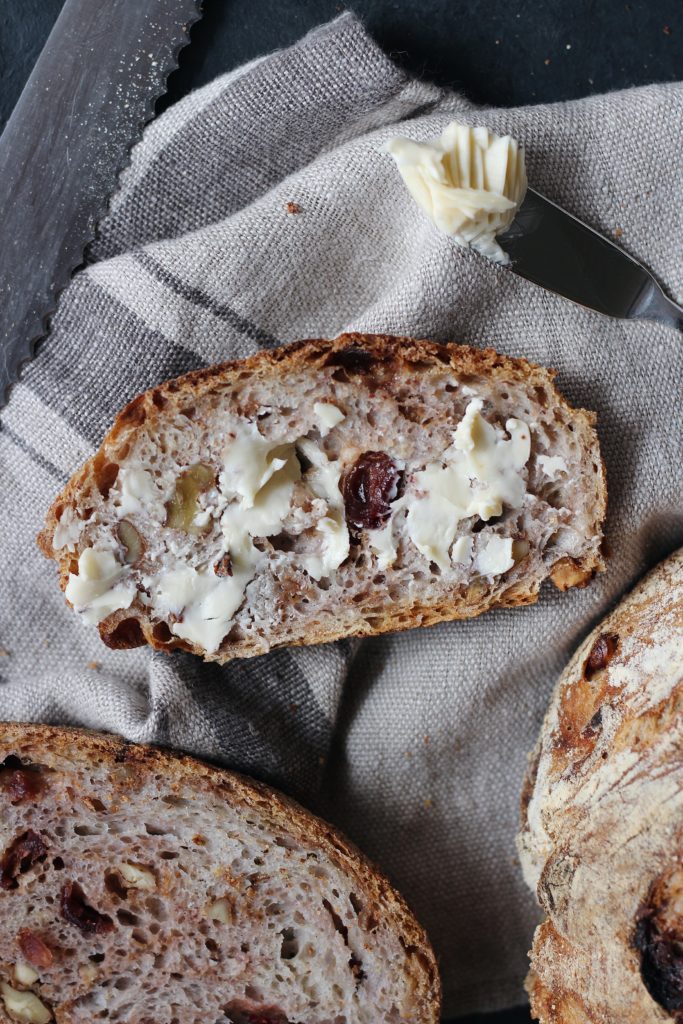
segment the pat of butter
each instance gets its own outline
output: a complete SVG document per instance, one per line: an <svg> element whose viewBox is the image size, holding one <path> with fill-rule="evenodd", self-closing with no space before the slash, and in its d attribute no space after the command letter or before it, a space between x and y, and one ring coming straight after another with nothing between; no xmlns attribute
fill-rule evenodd
<svg viewBox="0 0 683 1024"><path fill-rule="evenodd" d="M18 991L8 984L1 981L0 986L0 992L6 1011L14 1020L31 1024L48 1024L53 1018L51 1012L34 993L27 991Z"/></svg>
<svg viewBox="0 0 683 1024"><path fill-rule="evenodd" d="M497 136L484 127L474 128L454 122L446 127L440 137L423 143L396 136L387 142L386 149L394 158L403 179L412 196L440 230L451 236L457 244L472 247L496 262L506 263L510 260L496 241L496 236L507 230L524 198L527 184L523 151L511 136Z"/></svg>
<svg viewBox="0 0 683 1024"><path fill-rule="evenodd" d="M153 608L164 617L173 615L182 616L182 620L172 623L171 630L174 634L204 648L209 654L216 651L228 630L233 616L243 601L245 587L253 575L233 572L233 576L218 577L209 569L199 571L189 566L179 566L175 569L157 574L151 586Z"/></svg>
<svg viewBox="0 0 683 1024"><path fill-rule="evenodd" d="M70 573L65 592L66 598L89 624L97 624L117 610L130 607L136 593L136 584L126 580L130 572L129 568L118 563L112 552L86 548L81 554L78 561L78 576Z"/></svg>
<svg viewBox="0 0 683 1024"><path fill-rule="evenodd" d="M222 492L235 494L240 498L245 509L251 508L254 504L256 496L274 475L285 466L288 460L295 455L293 445L274 444L262 436L254 423L238 422L233 427L234 438L227 443L224 454L224 467L219 479Z"/></svg>
<svg viewBox="0 0 683 1024"><path fill-rule="evenodd" d="M74 551L82 529L83 523L77 516L71 506L67 506L64 510L54 530L52 543L53 549L58 550L65 547L70 551Z"/></svg>
<svg viewBox="0 0 683 1024"><path fill-rule="evenodd" d="M460 537L453 545L451 549L451 558L453 562L465 565L468 565L471 560L472 555L473 541L471 537Z"/></svg>
<svg viewBox="0 0 683 1024"><path fill-rule="evenodd" d="M555 481L561 473L567 474L568 470L565 460L559 456L541 456L536 459L542 471L549 480Z"/></svg>
<svg viewBox="0 0 683 1024"><path fill-rule="evenodd" d="M513 556L513 542L511 538L504 538L494 535L488 539L487 543L477 554L474 565L475 570L484 576L491 577L502 574L512 568L515 563Z"/></svg>
<svg viewBox="0 0 683 1024"><path fill-rule="evenodd" d="M424 470L415 474L410 490L396 505L407 507L406 528L411 541L424 556L445 571L451 566L451 550L460 521L475 515L485 521L501 514L504 506L520 508L527 490L523 470L530 456L530 430L521 420L510 419L506 422L507 438L481 416L482 399L472 399L453 436L453 443L445 453L441 462L427 465ZM462 561L466 552L462 546L458 551L456 561Z"/></svg>
<svg viewBox="0 0 683 1024"><path fill-rule="evenodd" d="M345 519L343 499L339 485L341 469L338 463L330 461L325 453L310 440L305 438L299 441L298 445L302 453L312 464L306 476L306 482L313 495L324 500L328 507L328 514L319 520L316 529L321 534L322 550L321 555L306 555L301 563L312 578L318 580L333 573L348 556L350 548L349 534Z"/></svg>
<svg viewBox="0 0 683 1024"><path fill-rule="evenodd" d="M321 437L325 437L332 429L346 418L344 413L336 406L330 403L321 403L319 402L314 404L314 414L319 423Z"/></svg>
<svg viewBox="0 0 683 1024"><path fill-rule="evenodd" d="M165 519L165 507L151 472L141 467L129 466L122 466L119 471L113 491L114 504L119 518L134 514L146 513L161 522Z"/></svg>
<svg viewBox="0 0 683 1024"><path fill-rule="evenodd" d="M393 526L391 520L385 527L367 531L368 542L377 555L377 566L382 570L389 568L394 564L397 556L397 546L393 534Z"/></svg>

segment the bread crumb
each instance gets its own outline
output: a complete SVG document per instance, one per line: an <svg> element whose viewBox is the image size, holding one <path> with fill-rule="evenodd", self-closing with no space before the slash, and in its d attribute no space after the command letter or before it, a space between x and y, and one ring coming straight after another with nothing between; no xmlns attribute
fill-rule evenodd
<svg viewBox="0 0 683 1024"><path fill-rule="evenodd" d="M433 801L432 798L428 798L424 799L423 804L426 809L430 809L433 805Z"/></svg>
<svg viewBox="0 0 683 1024"><path fill-rule="evenodd" d="M425 744L429 744L430 740L430 736L429 735L425 735L424 738L424 742Z"/></svg>
<svg viewBox="0 0 683 1024"><path fill-rule="evenodd" d="M544 61L544 63L547 67L548 66L551 64L551 60L550 58L546 58Z"/></svg>
<svg viewBox="0 0 683 1024"><path fill-rule="evenodd" d="M664 26L663 27L663 33L668 36L671 35L671 30L670 26L666 25Z"/></svg>
<svg viewBox="0 0 683 1024"><path fill-rule="evenodd" d="M87 668L88 668L94 671L98 671L102 665L98 662L93 660L94 661L89 661L87 664Z"/></svg>
<svg viewBox="0 0 683 1024"><path fill-rule="evenodd" d="M623 229L619 227L618 226L615 230L614 228L614 234L616 238L621 238L623 234Z"/></svg>
<svg viewBox="0 0 683 1024"><path fill-rule="evenodd" d="M286 204L287 213L292 214L297 214L301 213L301 208L299 204L293 201L288 201Z"/></svg>
<svg viewBox="0 0 683 1024"><path fill-rule="evenodd" d="M325 756L321 755L318 758L318 763L320 766L324 766L326 764L326 760Z"/></svg>
<svg viewBox="0 0 683 1024"><path fill-rule="evenodd" d="M0 657L9 657L9 651L3 647L0 646Z"/></svg>

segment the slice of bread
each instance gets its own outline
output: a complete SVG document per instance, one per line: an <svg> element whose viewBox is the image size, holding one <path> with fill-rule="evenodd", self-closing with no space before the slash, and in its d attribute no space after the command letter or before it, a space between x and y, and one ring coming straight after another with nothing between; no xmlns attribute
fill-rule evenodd
<svg viewBox="0 0 683 1024"><path fill-rule="evenodd" d="M259 654L277 646L322 642L476 616L494 606L532 604L547 576L561 589L584 584L603 567L601 543L607 491L592 413L572 409L554 387L552 372L487 350L383 336L345 334L334 341L307 341L186 375L139 396L123 410L95 456L75 475L51 508L39 542L46 556L57 559L65 595L112 647L184 648L218 661Z"/></svg>
<svg viewBox="0 0 683 1024"><path fill-rule="evenodd" d="M333 828L267 787L190 759L94 733L36 725L0 724L0 906L4 923L0 935L0 1022L91 1024L96 1021L153 1024L435 1024L439 1020L440 988L436 963L426 936L388 880Z"/></svg>
<svg viewBox="0 0 683 1024"><path fill-rule="evenodd" d="M683 1006L683 548L652 570L584 640L560 678L530 762L522 799L522 829L517 843L526 880L536 893L546 917L535 933L527 982L534 1020L547 1024L682 1024Z"/></svg>

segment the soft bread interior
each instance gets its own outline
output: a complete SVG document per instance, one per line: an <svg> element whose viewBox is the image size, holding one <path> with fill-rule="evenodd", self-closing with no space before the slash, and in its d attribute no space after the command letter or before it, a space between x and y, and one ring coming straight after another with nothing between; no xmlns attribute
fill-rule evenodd
<svg viewBox="0 0 683 1024"><path fill-rule="evenodd" d="M0 907L4 919L0 937L0 1019L42 1024L54 1021L89 1024L102 1020L132 1024L372 1024L431 1024L439 1019L439 985L434 958L423 931L385 879L333 829L271 791L227 772L105 737L39 726L0 725Z"/></svg>
<svg viewBox="0 0 683 1024"><path fill-rule="evenodd" d="M570 408L556 391L549 372L487 352L384 337L346 336L331 342L312 342L172 382L136 400L124 411L101 450L55 505L42 546L59 561L67 598L113 647L149 642L162 647L182 646L218 659L263 652L274 646L379 632L476 614L495 604L528 604L548 575L562 588L585 581L602 565L599 551L605 494L602 464L590 415Z"/></svg>

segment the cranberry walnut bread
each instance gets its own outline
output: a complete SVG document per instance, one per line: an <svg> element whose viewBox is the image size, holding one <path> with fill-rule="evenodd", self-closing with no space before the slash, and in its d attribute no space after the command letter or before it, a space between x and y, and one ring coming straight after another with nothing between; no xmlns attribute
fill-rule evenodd
<svg viewBox="0 0 683 1024"><path fill-rule="evenodd" d="M51 508L39 543L47 556L57 559L65 597L112 647L184 648L216 661L259 654L280 645L322 642L475 616L494 606L535 602L541 582L549 576L560 589L585 583L603 567L600 548L607 492L592 413L571 409L554 387L552 372L487 350L374 335L344 335L339 338L298 343L181 377L139 396L121 412L97 454L75 475Z"/></svg>
<svg viewBox="0 0 683 1024"><path fill-rule="evenodd" d="M354 847L328 825L265 786L196 761L99 734L36 725L0 724L0 903L3 925L0 935L0 1022L73 1024L104 1020L131 1024L435 1024L439 1021L440 987L434 956L425 934L389 883Z"/></svg>
<svg viewBox="0 0 683 1024"><path fill-rule="evenodd" d="M683 1023L683 548L653 571L582 644L560 680L532 758L522 803L523 825L519 846L525 874L547 915L534 937L528 985L535 1017L543 1024L677 1024Z"/></svg>

